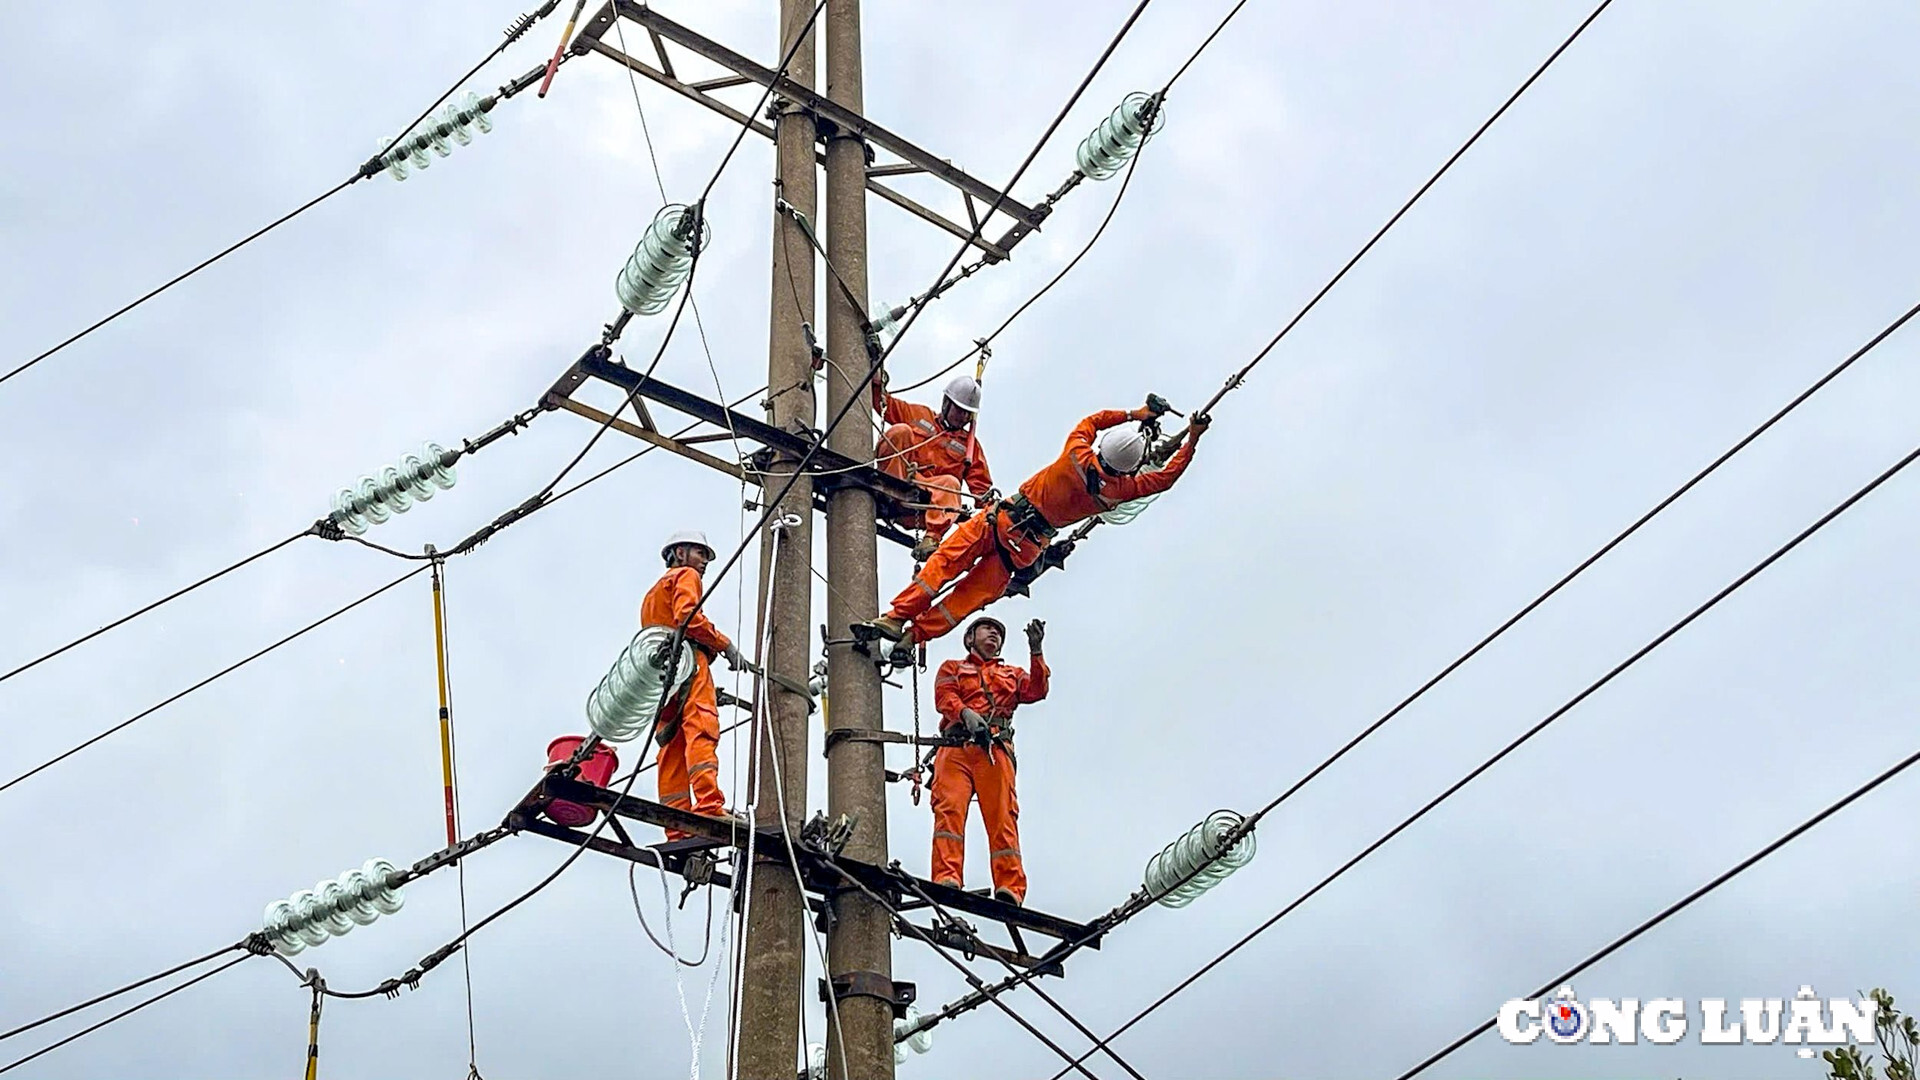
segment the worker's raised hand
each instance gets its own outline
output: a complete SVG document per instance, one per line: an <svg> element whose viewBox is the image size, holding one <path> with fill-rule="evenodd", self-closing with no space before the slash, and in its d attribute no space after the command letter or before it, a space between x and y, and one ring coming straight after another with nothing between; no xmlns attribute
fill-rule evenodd
<svg viewBox="0 0 1920 1080"><path fill-rule="evenodd" d="M1197 442L1200 436L1210 428L1212 419L1209 414L1201 413L1193 416L1189 421L1189 435L1190 439Z"/></svg>
<svg viewBox="0 0 1920 1080"><path fill-rule="evenodd" d="M1031 654L1041 654L1045 630L1044 620L1034 619L1027 624L1024 629L1029 645Z"/></svg>

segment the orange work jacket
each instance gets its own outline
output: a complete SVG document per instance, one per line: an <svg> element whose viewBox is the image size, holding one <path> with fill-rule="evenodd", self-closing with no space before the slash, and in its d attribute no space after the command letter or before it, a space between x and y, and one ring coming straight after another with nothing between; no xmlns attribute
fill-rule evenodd
<svg viewBox="0 0 1920 1080"><path fill-rule="evenodd" d="M1115 476L1100 467L1093 444L1096 432L1144 417L1144 411L1103 410L1086 417L1072 431L1059 458L1023 483L1019 489L1053 528L1063 528L1128 501L1169 489L1186 469L1193 455L1193 441L1184 442L1163 469L1131 476ZM1090 475L1097 478L1097 493L1090 490Z"/></svg>
<svg viewBox="0 0 1920 1080"><path fill-rule="evenodd" d="M640 611L641 626L679 626L699 605L702 595L702 582L700 574L688 566L670 568L648 592L643 600ZM694 614L685 627L685 637L712 655L724 654L731 641L702 613Z"/></svg>
<svg viewBox="0 0 1920 1080"><path fill-rule="evenodd" d="M963 659L945 661L937 671L934 694L936 708L942 719L942 729L959 724L962 708L969 708L987 718L996 730L1008 726L1016 705L1040 702L1048 693L1050 672L1041 654L1032 654L1030 671L997 659L984 660L970 653Z"/></svg>
<svg viewBox="0 0 1920 1080"><path fill-rule="evenodd" d="M948 430L940 423L939 413L934 409L893 396L874 385L874 406L886 424L904 424L914 430L912 448L901 447L905 458L923 476L959 476L972 494L981 498L993 485L984 453L976 438L968 461L968 433L966 429Z"/></svg>

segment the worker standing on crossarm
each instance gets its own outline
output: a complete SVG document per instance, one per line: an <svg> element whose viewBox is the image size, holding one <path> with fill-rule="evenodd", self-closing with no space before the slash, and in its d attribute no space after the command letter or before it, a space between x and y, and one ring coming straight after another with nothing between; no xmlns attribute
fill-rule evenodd
<svg viewBox="0 0 1920 1080"><path fill-rule="evenodd" d="M668 570L644 597L640 612L641 626L683 627L685 639L693 646L694 669L683 693L663 705L655 728L659 799L662 804L708 816L727 818L725 797L718 783L719 720L716 690L710 667L712 658L724 656L731 667L739 669L745 661L735 645L699 609L702 597L702 574L716 554L700 531L683 531L672 534L660 552ZM690 834L670 829L665 833L670 841L684 838Z"/></svg>
<svg viewBox="0 0 1920 1080"><path fill-rule="evenodd" d="M884 367L871 383L873 407L886 425L876 450L879 466L884 472L929 490L932 507L902 517L898 523L907 528L924 528L924 536L912 551L916 563L926 560L958 518L963 491L983 499L993 486L986 460L973 429L982 397L979 381L968 375L957 376L946 385L940 411L890 395L885 389L887 374Z"/></svg>
<svg viewBox="0 0 1920 1080"><path fill-rule="evenodd" d="M986 615L971 623L962 638L968 653L964 659L945 661L937 671L934 702L942 719L941 734L967 739L967 745L942 746L935 755L930 793L933 824L931 879L937 883L963 888L965 828L970 801L977 797L990 846L990 865L995 899L1022 905L1028 890L1019 841L1012 716L1018 705L1040 702L1048 693L1050 672L1041 653L1045 623L1035 619L1025 627L1031 657L1028 670L1004 662L999 658L1006 630L998 620Z"/></svg>
<svg viewBox="0 0 1920 1080"><path fill-rule="evenodd" d="M886 638L902 646L930 641L949 632L965 618L1002 596L1015 571L1032 565L1058 531L1125 502L1169 489L1187 469L1199 440L1212 422L1204 413L1190 420L1188 438L1163 469L1138 476L1147 452L1146 437L1137 429L1113 430L1130 421L1152 421L1171 409L1158 395L1149 395L1147 406L1132 411L1106 410L1087 416L1072 431L1059 458L1026 481L1014 496L985 508L952 530L884 615L853 627L857 639ZM950 594L941 599L941 590L957 579Z"/></svg>

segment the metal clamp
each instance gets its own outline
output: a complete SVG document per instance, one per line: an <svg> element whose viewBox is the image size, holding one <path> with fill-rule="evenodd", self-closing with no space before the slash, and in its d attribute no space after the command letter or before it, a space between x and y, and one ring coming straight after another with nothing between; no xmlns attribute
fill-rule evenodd
<svg viewBox="0 0 1920 1080"><path fill-rule="evenodd" d="M888 1003L896 1019L904 1019L906 1008L916 1000L917 990L915 983L891 980L888 976L872 971L857 970L832 976L831 983L833 1000L837 1002L852 997L869 997ZM823 979L818 982L819 997L823 1003L828 1001L829 980Z"/></svg>

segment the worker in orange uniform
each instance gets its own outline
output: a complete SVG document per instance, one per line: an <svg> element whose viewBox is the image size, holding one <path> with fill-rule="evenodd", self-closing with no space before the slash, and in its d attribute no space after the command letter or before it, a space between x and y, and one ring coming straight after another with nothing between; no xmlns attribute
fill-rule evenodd
<svg viewBox="0 0 1920 1080"><path fill-rule="evenodd" d="M674 532L660 551L667 570L641 602L641 627L664 626L682 628L686 640L693 646L694 670L684 690L662 706L653 737L660 747L657 757L659 802L706 816L729 818L718 779L717 747L719 734L718 705L710 664L714 657L725 657L732 668L740 668L746 662L734 643L698 610L702 597L702 574L716 554L700 531ZM690 834L670 829L665 832L668 840L682 839Z"/></svg>
<svg viewBox="0 0 1920 1080"><path fill-rule="evenodd" d="M890 395L885 389L886 373L884 368L871 384L873 407L887 425L877 448L878 466L888 474L928 489L932 506L899 522L907 528L924 528L924 536L911 552L916 563L926 560L959 516L963 491L983 499L993 486L986 460L972 428L980 406L981 386L972 376L958 375L946 385L940 411Z"/></svg>
<svg viewBox="0 0 1920 1080"><path fill-rule="evenodd" d="M1204 414L1191 418L1188 438L1163 469L1138 476L1147 452L1146 438L1139 429L1113 430L1130 421L1153 421L1170 409L1158 395L1149 395L1147 406L1132 411L1106 410L1087 416L1072 431L1059 458L1026 481L1015 495L983 509L951 531L884 615L853 627L857 639L885 638L896 643L895 651L945 635L966 617L1002 596L1015 571L1032 565L1058 531L1128 501L1168 490L1187 469L1198 442L1212 421ZM950 594L941 599L941 590L958 579Z"/></svg>
<svg viewBox="0 0 1920 1080"><path fill-rule="evenodd" d="M937 672L934 695L943 735L963 737L967 745L944 745L936 752L930 791L933 826L931 879L961 889L963 880L965 828L970 800L978 798L990 848L990 865L995 899L1022 905L1028 889L1019 844L1012 717L1017 705L1037 703L1047 695L1050 673L1042 655L1044 623L1035 619L1025 627L1031 658L1028 670L1005 663L999 658L1006 630L998 620L984 615L969 625L962 639L969 653L964 659L944 661Z"/></svg>

